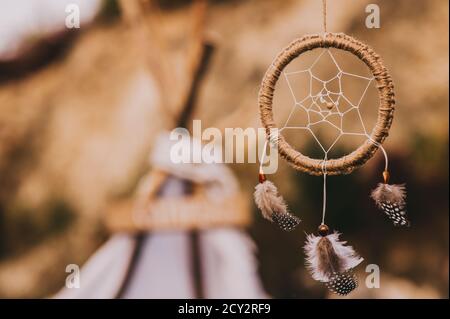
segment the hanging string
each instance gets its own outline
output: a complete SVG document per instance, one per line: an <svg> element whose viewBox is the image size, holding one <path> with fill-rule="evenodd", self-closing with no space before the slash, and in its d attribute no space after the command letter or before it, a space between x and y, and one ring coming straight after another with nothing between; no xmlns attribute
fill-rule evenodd
<svg viewBox="0 0 450 319"><path fill-rule="evenodd" d="M327 4L326 0L324 0L322 1L323 9L323 29L324 33L327 33Z"/></svg>
<svg viewBox="0 0 450 319"><path fill-rule="evenodd" d="M387 171L388 171L388 168L389 162L387 153L383 146L379 143L375 141L369 136L368 135L368 139L381 150L384 156L385 162L385 166L384 170Z"/></svg>
<svg viewBox="0 0 450 319"><path fill-rule="evenodd" d="M322 220L321 224L325 224L326 207L327 197L327 192L326 194L327 188L326 184L327 178L327 171L326 169L327 155L325 155L322 166L323 178L323 205L322 216Z"/></svg>
<svg viewBox="0 0 450 319"><path fill-rule="evenodd" d="M264 174L263 166L267 155L266 154L268 143L268 141L267 138L264 144L263 151L259 160L260 162L259 170L259 174Z"/></svg>

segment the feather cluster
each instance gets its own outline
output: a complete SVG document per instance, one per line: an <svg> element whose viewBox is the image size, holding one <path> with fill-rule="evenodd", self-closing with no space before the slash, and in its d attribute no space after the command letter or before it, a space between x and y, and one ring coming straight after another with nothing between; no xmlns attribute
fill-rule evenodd
<svg viewBox="0 0 450 319"><path fill-rule="evenodd" d="M351 271L364 260L354 250L351 246L347 246L345 241L339 241L339 232L335 232L326 236L316 236L311 234L307 236L307 241L304 248L307 257L306 259L307 269L311 272L313 279L325 283L330 290L341 295L346 295L358 286L357 277Z"/></svg>
<svg viewBox="0 0 450 319"><path fill-rule="evenodd" d="M389 219L393 222L394 226L402 226L409 227L411 222L407 219L406 206L406 189L404 184L399 185L395 184L379 183L376 189L372 190L371 196L375 201L376 205L387 215Z"/></svg>
<svg viewBox="0 0 450 319"><path fill-rule="evenodd" d="M272 222L275 222L280 228L284 230L289 231L293 230L301 221L298 217L291 214L288 210L287 205L283 198L279 195L276 186L271 182L267 180L263 182L258 184L255 188L254 198L257 206L260 210L264 218Z"/></svg>

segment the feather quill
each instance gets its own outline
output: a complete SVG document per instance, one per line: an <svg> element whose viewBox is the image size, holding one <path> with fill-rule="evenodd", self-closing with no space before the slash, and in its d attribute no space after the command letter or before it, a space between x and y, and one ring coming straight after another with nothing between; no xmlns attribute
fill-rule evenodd
<svg viewBox="0 0 450 319"><path fill-rule="evenodd" d="M376 189L372 190L371 196L374 200L379 209L380 209L387 215L389 219L393 222L394 226L403 226L407 227L411 225L407 218L406 207L406 189L404 184L395 184L379 183Z"/></svg>

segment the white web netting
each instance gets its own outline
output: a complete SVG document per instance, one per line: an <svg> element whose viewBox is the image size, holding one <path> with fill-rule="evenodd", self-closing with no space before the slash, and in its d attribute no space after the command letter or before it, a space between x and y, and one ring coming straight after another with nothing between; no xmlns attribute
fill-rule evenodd
<svg viewBox="0 0 450 319"><path fill-rule="evenodd" d="M287 70L289 66L283 72L283 76L287 85L289 98L294 101L286 119L279 125L279 132L300 130L310 134L320 147L323 154L323 201L322 222L324 224L326 208L326 163L329 158L329 153L344 136L359 136L363 141L368 140L379 146L385 157L385 169L387 170L388 160L387 155L383 147L373 140L370 135L370 127L365 123L361 109L362 103L364 99L368 100L372 112L372 118L376 118L378 101L374 104L373 96L367 98L366 96L370 88L374 89L377 98L376 81L374 75L364 75L348 72L341 67L331 49L322 49L319 55L313 59L309 66L300 68L294 71ZM322 132L332 130L336 133L328 139L328 143L323 141L321 131L316 129L322 125ZM329 64L326 70L327 75L321 74L316 66L323 63L324 58L328 58ZM344 77L347 81L350 79L357 80L359 87L353 84L343 84ZM352 66L344 68L354 69L356 64L352 62ZM367 67L363 65L367 74ZM298 82L299 76L303 80Z"/></svg>
<svg viewBox="0 0 450 319"><path fill-rule="evenodd" d="M319 145L323 155L323 159L327 160L330 152L339 140L344 136L357 136L371 140L370 133L363 119L360 108L368 90L375 81L375 77L346 72L340 65L330 49L323 49L320 53L307 68L293 71L284 70L283 74L293 101L293 105L287 118L279 128L279 132L286 130L303 130L311 135ZM332 76L328 76L327 79L316 74L316 66L326 58L330 61L328 71L333 67ZM351 88L352 93L350 98L347 93L342 82L344 78L357 80L360 87L359 91ZM334 132L328 142L324 142L319 135L317 128L323 128ZM298 92L300 85L295 85L296 79L300 76L304 79L302 86L305 92L302 94Z"/></svg>

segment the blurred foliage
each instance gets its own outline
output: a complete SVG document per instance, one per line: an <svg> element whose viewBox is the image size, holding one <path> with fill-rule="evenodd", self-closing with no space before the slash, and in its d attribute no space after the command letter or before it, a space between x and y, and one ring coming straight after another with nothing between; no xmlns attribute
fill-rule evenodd
<svg viewBox="0 0 450 319"><path fill-rule="evenodd" d="M23 203L16 203L9 206L6 210L0 211L1 220L0 224L3 230L0 235L1 248L0 249L0 259L11 257L22 254L32 247L41 243L50 237L63 232L73 223L76 217L76 213L66 201L56 198L48 202L38 209L25 206Z"/></svg>
<svg viewBox="0 0 450 319"><path fill-rule="evenodd" d="M118 0L105 0L99 16L97 20L109 23L117 22L117 21L120 17L121 14L120 9L118 2Z"/></svg>

